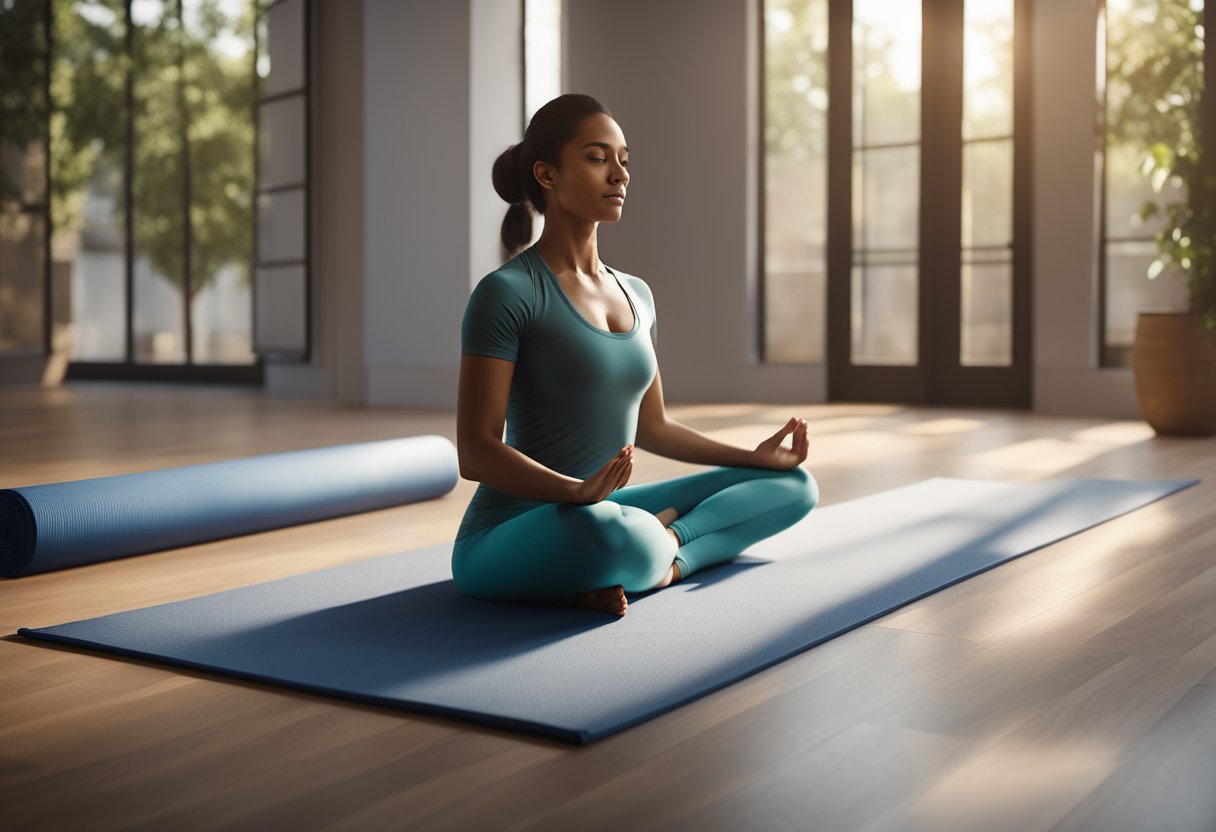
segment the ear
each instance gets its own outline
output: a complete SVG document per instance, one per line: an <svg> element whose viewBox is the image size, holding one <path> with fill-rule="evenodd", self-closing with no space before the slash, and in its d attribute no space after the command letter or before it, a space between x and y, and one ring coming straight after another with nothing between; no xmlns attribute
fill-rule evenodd
<svg viewBox="0 0 1216 832"><path fill-rule="evenodd" d="M542 188L550 190L554 189L555 185L553 177L553 171L552 166L547 163L538 160L534 163L533 170L533 175Z"/></svg>

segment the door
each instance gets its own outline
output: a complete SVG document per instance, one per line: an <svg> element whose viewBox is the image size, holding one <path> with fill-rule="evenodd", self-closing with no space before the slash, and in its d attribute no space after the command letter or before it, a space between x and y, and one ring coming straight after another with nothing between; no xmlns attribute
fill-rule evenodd
<svg viewBox="0 0 1216 832"><path fill-rule="evenodd" d="M829 7L828 398L836 400L1027 408L1031 405L1030 345L1029 186L1027 127L1027 0L832 0Z"/></svg>

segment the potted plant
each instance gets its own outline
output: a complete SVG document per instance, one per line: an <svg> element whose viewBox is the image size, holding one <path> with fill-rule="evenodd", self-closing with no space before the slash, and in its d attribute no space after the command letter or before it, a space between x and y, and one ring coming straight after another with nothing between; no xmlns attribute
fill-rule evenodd
<svg viewBox="0 0 1216 832"><path fill-rule="evenodd" d="M1186 199L1162 205L1155 201L1144 202L1139 217L1164 219L1164 225L1156 234L1157 258L1148 266L1147 279L1156 279L1168 268L1184 276L1189 306L1185 311L1142 311L1137 318L1131 355L1136 397L1142 415L1158 434L1170 435L1216 435L1216 108L1205 103L1203 91L1204 42L1202 4L1177 2L1145 4L1155 17L1151 23L1130 16L1119 27L1111 23L1111 39L1119 39L1121 61L1111 67L1117 88L1110 114L1108 141L1132 142L1144 153L1142 169L1157 194L1168 181L1183 188Z"/></svg>

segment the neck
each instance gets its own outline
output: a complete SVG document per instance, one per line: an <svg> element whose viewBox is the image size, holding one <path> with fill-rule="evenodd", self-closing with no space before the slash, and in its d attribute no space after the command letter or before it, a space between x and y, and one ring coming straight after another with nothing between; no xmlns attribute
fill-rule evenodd
<svg viewBox="0 0 1216 832"><path fill-rule="evenodd" d="M599 274L601 263L598 256L597 230L598 222L581 220L574 221L555 212L552 218L546 214L543 232L534 246L555 273L569 272L594 276Z"/></svg>

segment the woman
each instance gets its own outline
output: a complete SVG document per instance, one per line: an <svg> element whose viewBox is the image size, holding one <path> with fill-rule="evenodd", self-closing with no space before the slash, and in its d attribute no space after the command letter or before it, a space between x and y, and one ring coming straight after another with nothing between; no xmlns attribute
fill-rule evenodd
<svg viewBox="0 0 1216 832"><path fill-rule="evenodd" d="M462 592L480 598L580 606L625 615L626 593L663 588L706 566L731 559L748 546L794 524L817 505L818 485L800 464L807 456L806 420L794 418L752 451L719 443L667 417L654 349L657 327L653 297L645 280L605 266L598 258L597 224L619 221L629 180L627 147L620 128L602 104L589 96L567 93L547 103L533 116L522 141L501 154L493 166L494 188L510 205L501 230L506 253L519 252L475 286L464 313L457 416L460 476L481 482L462 519L453 551L452 574ZM719 468L666 481L629 485L635 446L668 457ZM546 217L538 242L519 251L532 238L530 207Z"/></svg>

